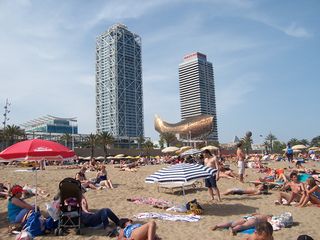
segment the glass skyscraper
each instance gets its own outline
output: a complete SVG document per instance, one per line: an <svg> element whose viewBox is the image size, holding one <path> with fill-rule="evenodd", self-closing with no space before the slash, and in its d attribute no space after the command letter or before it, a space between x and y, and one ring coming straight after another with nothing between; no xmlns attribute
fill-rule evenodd
<svg viewBox="0 0 320 240"><path fill-rule="evenodd" d="M141 40L140 36L134 33L130 32L126 26L122 24L115 24L104 33L97 37L96 44L96 124L97 132L109 132L115 137L119 138L144 136L143 113L142 71L141 50Z"/></svg>
<svg viewBox="0 0 320 240"><path fill-rule="evenodd" d="M180 95L181 117L182 119L186 119L190 117L197 116L203 114L208 114L214 116L214 125L212 131L212 133L208 136L208 140L213 140L218 141L217 119L216 108L215 96L214 75L212 63L208 62L206 55L196 52L195 53L189 54L184 57L183 62L179 66L179 83Z"/></svg>

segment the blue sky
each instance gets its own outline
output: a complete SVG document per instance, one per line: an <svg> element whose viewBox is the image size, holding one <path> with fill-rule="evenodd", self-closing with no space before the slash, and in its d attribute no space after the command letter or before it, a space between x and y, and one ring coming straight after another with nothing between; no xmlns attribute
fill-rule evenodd
<svg viewBox="0 0 320 240"><path fill-rule="evenodd" d="M316 0L303 1L285 0L252 1L230 0L147 0L97 1L75 0L71 1L25 0L0 0L0 54L0 101L3 106L7 97L12 104L9 124L18 124L48 114L64 117L78 117L79 129L82 133L95 132L95 38L115 23L120 22L142 37L143 79L145 135L158 140L158 134L153 128L153 118L156 113L169 122L176 122L180 120L179 94L178 85L178 66L184 55L196 51L203 52L214 65L219 138L221 142L229 142L235 135L242 136L247 130L251 130L256 143L263 141L258 135L266 135L271 132L281 140L286 141L292 137L309 139L320 134L319 120L320 116L319 105L320 31L320 2Z"/></svg>

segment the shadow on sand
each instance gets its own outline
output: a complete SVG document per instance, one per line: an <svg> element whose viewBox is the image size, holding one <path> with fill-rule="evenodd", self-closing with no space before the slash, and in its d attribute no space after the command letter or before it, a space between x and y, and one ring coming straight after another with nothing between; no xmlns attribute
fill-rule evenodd
<svg viewBox="0 0 320 240"><path fill-rule="evenodd" d="M246 214L250 214L255 213L258 208L241 204L228 204L221 203L217 204L201 204L201 206L205 209L204 211L204 215L222 216L235 215Z"/></svg>

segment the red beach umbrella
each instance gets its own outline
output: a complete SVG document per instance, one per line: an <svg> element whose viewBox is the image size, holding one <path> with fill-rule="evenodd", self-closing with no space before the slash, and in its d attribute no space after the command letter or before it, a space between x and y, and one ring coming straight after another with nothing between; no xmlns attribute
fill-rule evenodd
<svg viewBox="0 0 320 240"><path fill-rule="evenodd" d="M0 153L0 159L11 161L15 160L16 161L23 161L28 160L32 161L41 160L52 160L52 161L68 159L68 158L72 158L75 156L75 152L62 145L56 142L46 140L38 139L31 139L33 140L28 140L17 143L7 148Z"/></svg>

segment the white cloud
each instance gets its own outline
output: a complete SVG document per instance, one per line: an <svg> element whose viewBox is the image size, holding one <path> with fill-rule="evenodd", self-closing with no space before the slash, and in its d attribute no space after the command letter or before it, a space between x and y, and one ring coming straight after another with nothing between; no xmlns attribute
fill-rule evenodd
<svg viewBox="0 0 320 240"><path fill-rule="evenodd" d="M305 28L297 26L297 24L296 23L292 23L289 27L285 28L283 28L283 30L287 35L295 37L307 38L312 36L312 34L305 29Z"/></svg>

